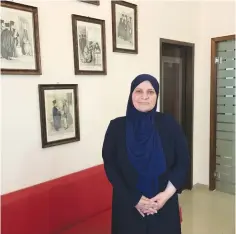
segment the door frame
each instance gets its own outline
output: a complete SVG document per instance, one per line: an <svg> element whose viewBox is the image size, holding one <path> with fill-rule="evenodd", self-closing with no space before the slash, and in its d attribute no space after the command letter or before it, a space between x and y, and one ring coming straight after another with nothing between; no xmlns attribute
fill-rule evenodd
<svg viewBox="0 0 236 234"><path fill-rule="evenodd" d="M160 111L163 112L163 107L162 102L163 96L162 92L163 88L162 65L162 54L163 44L168 44L175 45L186 48L187 53L186 54L186 60L187 64L186 69L186 73L185 73L187 78L186 81L186 111L186 123L186 136L189 140L188 144L189 142L190 156L190 180L188 185L188 189L192 190L193 184L193 127L194 105L194 66L195 48L195 44L193 43L186 42L174 40L170 39L160 38L160 100Z"/></svg>
<svg viewBox="0 0 236 234"><path fill-rule="evenodd" d="M216 108L217 102L217 94L216 71L217 67L215 63L216 51L216 46L218 42L221 42L227 40L232 40L236 38L236 35L226 35L228 36L223 36L219 37L211 38L211 80L210 101L210 137L209 135L210 141L209 164L209 190L215 190L216 186L215 174L216 168L216 112L217 106Z"/></svg>

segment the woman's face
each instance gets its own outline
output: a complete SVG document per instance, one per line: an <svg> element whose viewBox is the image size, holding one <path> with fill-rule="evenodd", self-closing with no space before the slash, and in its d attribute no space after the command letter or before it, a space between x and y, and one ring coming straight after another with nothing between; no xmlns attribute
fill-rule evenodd
<svg viewBox="0 0 236 234"><path fill-rule="evenodd" d="M139 111L143 112L147 112L153 109L155 106L157 99L157 95L154 88L153 87L149 81L145 81L141 83L134 89L134 90L132 94L132 101L135 108Z"/></svg>

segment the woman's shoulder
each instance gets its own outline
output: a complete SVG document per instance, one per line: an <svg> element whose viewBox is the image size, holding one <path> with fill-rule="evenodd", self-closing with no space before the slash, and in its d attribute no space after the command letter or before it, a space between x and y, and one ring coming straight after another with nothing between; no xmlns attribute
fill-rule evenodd
<svg viewBox="0 0 236 234"><path fill-rule="evenodd" d="M110 123L114 125L119 125L125 123L126 117L127 116L119 116L121 117L117 117L110 120Z"/></svg>
<svg viewBox="0 0 236 234"><path fill-rule="evenodd" d="M121 131L124 130L125 123L126 117L124 116L120 116L122 117L118 117L111 119L108 125L107 130L109 132L112 134L115 133L116 135L116 133Z"/></svg>
<svg viewBox="0 0 236 234"><path fill-rule="evenodd" d="M121 117L117 117L110 120L109 125L110 127L111 125L114 129L114 127L118 127L124 124L125 124L126 116L119 116Z"/></svg>

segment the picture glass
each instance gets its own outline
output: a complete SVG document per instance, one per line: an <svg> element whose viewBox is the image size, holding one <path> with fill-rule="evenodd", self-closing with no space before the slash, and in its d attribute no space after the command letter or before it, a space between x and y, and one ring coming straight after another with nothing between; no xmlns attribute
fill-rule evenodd
<svg viewBox="0 0 236 234"><path fill-rule="evenodd" d="M76 136L75 128L75 124L74 95L74 89L62 89L60 90L44 90L45 106L45 112L47 135L47 140L48 142L71 138Z"/></svg>
<svg viewBox="0 0 236 234"><path fill-rule="evenodd" d="M115 4L116 27L116 47L119 48L126 49L130 49L134 50L135 48L134 26L135 15L134 14L134 10L135 9L124 6L117 4Z"/></svg>
<svg viewBox="0 0 236 234"><path fill-rule="evenodd" d="M102 38L102 34L101 36L102 29L100 24L96 24L88 22L78 21L77 21L78 53L80 70L101 71L103 71L103 57Z"/></svg>
<svg viewBox="0 0 236 234"><path fill-rule="evenodd" d="M36 69L35 57L35 53L34 44L35 44L33 22L33 14L29 12L23 11L18 10L5 7L1 7L2 12L1 17L1 64L2 68L9 69Z"/></svg>

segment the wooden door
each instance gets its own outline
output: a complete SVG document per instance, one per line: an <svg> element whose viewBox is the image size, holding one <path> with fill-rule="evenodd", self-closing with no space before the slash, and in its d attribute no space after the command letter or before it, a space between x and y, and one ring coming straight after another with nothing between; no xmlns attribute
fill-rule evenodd
<svg viewBox="0 0 236 234"><path fill-rule="evenodd" d="M213 189L231 194L235 194L235 99L236 88L235 76L236 78L235 61L236 58L235 53L236 49L235 42L235 35L231 36L212 38L212 65L211 88L211 109L210 150L210 190L215 190Z"/></svg>
<svg viewBox="0 0 236 234"><path fill-rule="evenodd" d="M162 112L171 114L179 123L185 133L188 143L191 160L191 166L185 188L190 190L192 187L192 149L193 127L193 70L194 48L192 44L185 43L181 42L162 39L161 42L161 60L160 67L161 65L160 90L160 103Z"/></svg>

